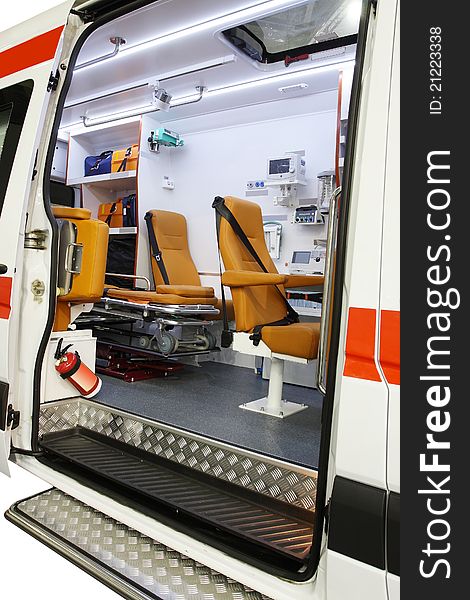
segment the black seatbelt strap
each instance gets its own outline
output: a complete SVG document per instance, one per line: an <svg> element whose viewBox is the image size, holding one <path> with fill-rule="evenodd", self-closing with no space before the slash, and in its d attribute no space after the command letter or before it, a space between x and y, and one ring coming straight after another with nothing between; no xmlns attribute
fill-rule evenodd
<svg viewBox="0 0 470 600"><path fill-rule="evenodd" d="M221 272L220 257L220 246L219 239L220 219L223 218L229 223L236 235L260 267L264 273L270 273L267 269L235 217L226 206L222 197L216 197L212 205L216 212L217 218L217 233L219 248L219 267ZM258 325L254 328L250 337L256 347L261 340L261 331L264 326L281 326L299 322L299 315L292 307L278 286L274 285L276 290L284 302L287 312L286 317L275 322ZM226 313L224 300L223 285L221 285L222 291L222 299L224 315ZM226 323L226 319L224 319L224 330Z"/></svg>
<svg viewBox="0 0 470 600"><path fill-rule="evenodd" d="M153 228L152 221L152 212L147 212L144 218L146 222L147 226L149 240L151 249L151 253L156 262L161 274L164 284L169 285L169 279L163 259L162 254L159 248L156 236Z"/></svg>
<svg viewBox="0 0 470 600"><path fill-rule="evenodd" d="M216 227L218 250L218 259L221 290L222 311L223 325L223 330L221 336L221 345L224 349L230 347L233 341L233 332L229 328L228 318L226 308L226 300L225 295L224 286L222 282L222 266L220 250L220 225L221 217L220 213L216 209Z"/></svg>

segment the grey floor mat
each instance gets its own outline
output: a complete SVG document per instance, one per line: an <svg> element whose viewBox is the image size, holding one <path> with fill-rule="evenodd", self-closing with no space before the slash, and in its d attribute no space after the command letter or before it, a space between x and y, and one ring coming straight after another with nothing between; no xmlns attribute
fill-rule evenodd
<svg viewBox="0 0 470 600"><path fill-rule="evenodd" d="M183 371L165 378L129 383L103 375L103 388L94 400L106 405L233 444L302 465L317 468L319 451L321 422L322 396L318 391L308 388L284 384L284 399L307 404L308 409L284 419L279 419L241 410L239 404L265 396L268 383L249 369L207 361L201 367L186 366Z"/></svg>

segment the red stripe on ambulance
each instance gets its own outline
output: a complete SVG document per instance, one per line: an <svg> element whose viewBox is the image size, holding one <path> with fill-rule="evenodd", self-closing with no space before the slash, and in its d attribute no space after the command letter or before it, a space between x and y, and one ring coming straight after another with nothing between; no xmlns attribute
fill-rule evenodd
<svg viewBox="0 0 470 600"><path fill-rule="evenodd" d="M14 73L51 59L55 56L56 51L63 28L63 25L57 28L35 37L0 53L0 78L7 76Z"/></svg>
<svg viewBox="0 0 470 600"><path fill-rule="evenodd" d="M387 383L400 385L400 311L384 310L381 311L380 334L380 361Z"/></svg>
<svg viewBox="0 0 470 600"><path fill-rule="evenodd" d="M10 315L11 309L11 299L12 281L12 277L0 277L0 319L8 319Z"/></svg>
<svg viewBox="0 0 470 600"><path fill-rule="evenodd" d="M382 381L375 362L376 313L375 309L359 308L350 307L349 311L348 326L346 344L346 360L344 370L344 375L351 377L375 381Z"/></svg>
<svg viewBox="0 0 470 600"><path fill-rule="evenodd" d="M382 381L375 362L376 324L376 309L358 308L349 308L349 314L346 344L346 359L343 375L373 381ZM382 310L380 317L380 340L379 359L386 381L392 384L400 385L400 311Z"/></svg>

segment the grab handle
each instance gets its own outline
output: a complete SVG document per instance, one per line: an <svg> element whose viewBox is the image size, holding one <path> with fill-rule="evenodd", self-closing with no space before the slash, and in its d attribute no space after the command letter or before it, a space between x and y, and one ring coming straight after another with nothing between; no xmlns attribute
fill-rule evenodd
<svg viewBox="0 0 470 600"><path fill-rule="evenodd" d="M336 264L336 255L339 213L339 207L341 195L341 187L338 187L333 193L330 202L330 212L328 226L324 284L321 321L320 326L320 338L318 356L317 383L317 387L324 395L326 392L326 386L331 329L331 322L333 299L333 289Z"/></svg>

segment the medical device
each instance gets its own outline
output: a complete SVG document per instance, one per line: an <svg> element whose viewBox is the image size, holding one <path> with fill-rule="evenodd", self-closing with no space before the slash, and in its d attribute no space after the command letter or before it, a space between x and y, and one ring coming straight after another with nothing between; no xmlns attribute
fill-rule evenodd
<svg viewBox="0 0 470 600"><path fill-rule="evenodd" d="M294 212L293 218L293 222L299 224L309 225L318 224L324 224L324 219L315 205L310 205L306 206L301 206L296 208Z"/></svg>
<svg viewBox="0 0 470 600"><path fill-rule="evenodd" d="M317 175L318 183L318 206L321 212L327 213L329 209L330 200L333 194L335 187L335 174L333 170L329 170L321 172Z"/></svg>
<svg viewBox="0 0 470 600"><path fill-rule="evenodd" d="M317 246L312 250L297 250L293 251L292 258L289 265L289 274L315 275L323 275L325 269L326 249L321 246Z"/></svg>
<svg viewBox="0 0 470 600"><path fill-rule="evenodd" d="M266 245L271 258L275 259L275 260L280 258L280 246L282 230L282 224L275 222L264 222L263 226Z"/></svg>
<svg viewBox="0 0 470 600"><path fill-rule="evenodd" d="M151 151L158 152L160 147L160 146L173 147L180 147L184 145L184 141L179 134L175 132L165 128L160 128L155 131L151 131L148 138L149 148Z"/></svg>
<svg viewBox="0 0 470 600"><path fill-rule="evenodd" d="M304 158L305 152L303 151L298 151L296 152L290 152L281 157L269 158L267 162L267 178L271 180L275 180L281 183L286 182L303 182L305 179L305 175L306 163Z"/></svg>

